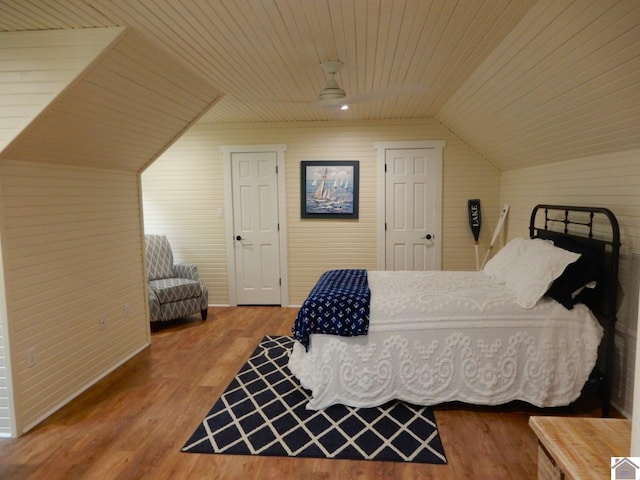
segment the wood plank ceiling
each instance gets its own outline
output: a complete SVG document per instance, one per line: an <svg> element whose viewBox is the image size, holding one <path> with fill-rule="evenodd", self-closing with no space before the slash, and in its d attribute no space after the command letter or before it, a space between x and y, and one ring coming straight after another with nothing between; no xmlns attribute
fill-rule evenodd
<svg viewBox="0 0 640 480"><path fill-rule="evenodd" d="M502 170L595 154L640 148L640 3L636 0L185 0L147 0L143 2L118 0L3 0L0 4L0 31L127 26L201 76L226 95L199 121L215 123L434 118ZM335 77L354 102L346 113L320 107L315 98L327 81L320 62L339 59L345 64Z"/></svg>

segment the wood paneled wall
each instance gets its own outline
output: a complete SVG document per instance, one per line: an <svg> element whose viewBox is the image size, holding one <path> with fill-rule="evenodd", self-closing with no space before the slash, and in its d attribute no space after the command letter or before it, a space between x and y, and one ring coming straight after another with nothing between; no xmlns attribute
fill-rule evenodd
<svg viewBox="0 0 640 480"><path fill-rule="evenodd" d="M640 149L615 154L597 155L535 167L507 171L502 174L501 187L501 200L511 206L506 229L509 239L526 233L528 218L527 214L535 204L544 203L603 206L612 210L620 223L622 249L620 263L620 307L616 333L616 377L613 394L616 407L626 414L630 414L633 403L633 385L638 314L638 272L640 262Z"/></svg>
<svg viewBox="0 0 640 480"><path fill-rule="evenodd" d="M226 253L226 235L224 218L217 216L219 209L224 208L223 172L220 145L285 144L287 219L289 298L293 306L301 303L321 273L328 268L376 267L377 199L377 158L373 143L389 141L445 140L443 184L443 268L451 270L475 269L474 242L468 226L467 203L468 198L481 198L486 225L481 232L481 252L488 245L499 211L499 172L461 141L436 122L423 120L352 122L325 122L227 125L197 124L142 174L145 226L145 232L167 234L175 249L176 258L197 263L210 292L210 303L228 304ZM321 159L360 160L360 217L357 221L300 219L300 161Z"/></svg>
<svg viewBox="0 0 640 480"><path fill-rule="evenodd" d="M4 411L9 412L9 379L3 361L11 368L18 435L147 344L146 295L142 265L142 227L139 173L217 100L218 92L210 83L165 54L133 29L117 28L0 33L0 170L3 189L0 199L4 216L2 235L5 289L2 293L0 345L10 346L11 358L0 348L0 435L5 434ZM38 363L27 367L27 351Z"/></svg>
<svg viewBox="0 0 640 480"><path fill-rule="evenodd" d="M142 248L142 226L139 179L138 174L85 168L5 161L0 164L0 203L3 222L3 261L14 394L18 434L24 432L137 352L149 344L149 336ZM28 366L29 350L36 365Z"/></svg>

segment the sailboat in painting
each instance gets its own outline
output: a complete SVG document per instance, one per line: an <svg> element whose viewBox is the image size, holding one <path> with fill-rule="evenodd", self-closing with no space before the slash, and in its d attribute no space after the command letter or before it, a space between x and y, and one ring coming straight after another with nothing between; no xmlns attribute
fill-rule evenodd
<svg viewBox="0 0 640 480"><path fill-rule="evenodd" d="M327 181L327 177L328 169L325 169L325 171L319 182L316 189L313 194L313 198L317 200L329 200L331 197L331 188Z"/></svg>

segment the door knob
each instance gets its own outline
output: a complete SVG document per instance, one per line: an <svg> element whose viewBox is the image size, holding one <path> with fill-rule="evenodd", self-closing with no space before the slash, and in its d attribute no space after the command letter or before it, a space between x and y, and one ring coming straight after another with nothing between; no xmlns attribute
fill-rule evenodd
<svg viewBox="0 0 640 480"><path fill-rule="evenodd" d="M424 238L428 240L434 239L433 238L433 236L431 234L427 234Z"/></svg>
<svg viewBox="0 0 640 480"><path fill-rule="evenodd" d="M241 241L242 239L243 238L239 235L237 235L236 238L237 241Z"/></svg>

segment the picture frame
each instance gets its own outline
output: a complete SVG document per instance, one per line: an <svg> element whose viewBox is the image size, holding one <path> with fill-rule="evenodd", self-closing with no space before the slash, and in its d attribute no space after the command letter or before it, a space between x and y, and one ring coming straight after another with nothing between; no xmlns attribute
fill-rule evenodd
<svg viewBox="0 0 640 480"><path fill-rule="evenodd" d="M358 219L359 211L359 161L335 160L320 160L316 161L301 161L301 218L334 219Z"/></svg>

